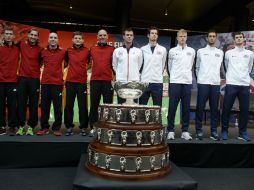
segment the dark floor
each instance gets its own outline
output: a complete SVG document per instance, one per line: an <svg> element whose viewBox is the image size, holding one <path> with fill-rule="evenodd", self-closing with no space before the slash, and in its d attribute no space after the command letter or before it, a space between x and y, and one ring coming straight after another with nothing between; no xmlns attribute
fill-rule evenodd
<svg viewBox="0 0 254 190"><path fill-rule="evenodd" d="M3 190L72 190L72 185L74 178L76 174L76 167L71 167L67 168L42 168L8 169L1 169L0 172L0 189ZM254 179L253 181L254 170L253 168L249 169L245 168L235 168L233 169L229 168L225 169L207 168L193 168L181 167L181 169L198 182L198 190L252 190L254 186Z"/></svg>
<svg viewBox="0 0 254 190"><path fill-rule="evenodd" d="M198 181L198 190L253 190L254 188L254 182L253 178L254 172L254 168L194 168L182 167L180 168L195 180Z"/></svg>

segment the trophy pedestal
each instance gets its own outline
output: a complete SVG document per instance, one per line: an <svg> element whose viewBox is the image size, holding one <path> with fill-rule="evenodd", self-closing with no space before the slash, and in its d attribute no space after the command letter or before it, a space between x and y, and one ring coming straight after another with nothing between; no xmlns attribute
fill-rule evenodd
<svg viewBox="0 0 254 190"><path fill-rule="evenodd" d="M187 190L197 190L198 183L187 174L184 172L173 163L170 164L172 169L170 175L165 175L164 177L158 178L154 180L145 181L131 180L125 181L127 180L114 180L106 178L102 175L93 175L97 173L92 173L85 168L84 169L84 164L87 160L88 155L82 155L79 164L78 168L73 184L73 190L103 190L108 189L115 190L119 189L124 190L159 190L157 189L164 190L174 190L178 189Z"/></svg>

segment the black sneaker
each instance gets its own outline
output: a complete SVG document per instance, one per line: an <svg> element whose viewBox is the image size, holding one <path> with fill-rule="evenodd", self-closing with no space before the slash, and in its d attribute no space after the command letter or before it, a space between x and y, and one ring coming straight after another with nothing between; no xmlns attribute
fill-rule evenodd
<svg viewBox="0 0 254 190"><path fill-rule="evenodd" d="M83 136L87 136L87 129L83 128L80 130L80 134Z"/></svg>
<svg viewBox="0 0 254 190"><path fill-rule="evenodd" d="M199 140L203 140L203 133L199 132L201 133L197 133L196 135L196 139Z"/></svg>
<svg viewBox="0 0 254 190"><path fill-rule="evenodd" d="M7 134L10 136L15 136L16 135L15 128L10 127L7 131Z"/></svg>
<svg viewBox="0 0 254 190"><path fill-rule="evenodd" d="M219 141L220 139L220 138L217 132L212 132L210 138L215 141Z"/></svg>
<svg viewBox="0 0 254 190"><path fill-rule="evenodd" d="M238 139L248 142L249 141L251 141L250 137L246 134L248 133L241 133L243 134L239 134Z"/></svg>
<svg viewBox="0 0 254 190"><path fill-rule="evenodd" d="M65 134L65 136L72 136L73 134L72 128L68 128Z"/></svg>
<svg viewBox="0 0 254 190"><path fill-rule="evenodd" d="M226 130L222 130L221 134L222 140L228 140L228 131Z"/></svg>
<svg viewBox="0 0 254 190"><path fill-rule="evenodd" d="M6 128L4 127L0 127L0 135L5 135L6 133Z"/></svg>

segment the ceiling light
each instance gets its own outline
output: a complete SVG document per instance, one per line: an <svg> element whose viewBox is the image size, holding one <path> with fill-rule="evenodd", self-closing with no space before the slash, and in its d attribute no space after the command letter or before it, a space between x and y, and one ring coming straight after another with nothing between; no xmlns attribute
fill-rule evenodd
<svg viewBox="0 0 254 190"><path fill-rule="evenodd" d="M168 9L165 9L164 14L166 17L168 14Z"/></svg>
<svg viewBox="0 0 254 190"><path fill-rule="evenodd" d="M69 8L72 9L73 8L72 5L72 0L70 0L69 3Z"/></svg>

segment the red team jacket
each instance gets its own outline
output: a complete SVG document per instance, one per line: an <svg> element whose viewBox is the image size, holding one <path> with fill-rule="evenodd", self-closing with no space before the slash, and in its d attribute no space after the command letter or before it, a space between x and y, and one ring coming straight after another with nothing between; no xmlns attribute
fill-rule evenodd
<svg viewBox="0 0 254 190"><path fill-rule="evenodd" d="M44 50L43 48L41 55L44 67L41 80L41 84L48 84L63 85L63 63L65 55L65 50L61 49L62 48L53 49L45 48Z"/></svg>
<svg viewBox="0 0 254 190"><path fill-rule="evenodd" d="M85 47L77 48L72 47L67 49L68 57L68 65L69 65L67 74L66 81L71 82L82 83L82 84L86 83L87 79L87 65L89 56L89 52L88 48Z"/></svg>
<svg viewBox="0 0 254 190"><path fill-rule="evenodd" d="M18 75L21 76L25 77L38 78L40 77L40 54L42 50L42 49L40 46L36 45L30 45L27 41L23 41L21 42L20 43L21 61Z"/></svg>
<svg viewBox="0 0 254 190"><path fill-rule="evenodd" d="M0 46L0 82L17 82L17 72L19 61L19 49L14 45L9 46L5 44L2 46Z"/></svg>
<svg viewBox="0 0 254 190"><path fill-rule="evenodd" d="M112 56L114 49L114 47L108 45L102 46L97 45L92 47L91 46L90 54L91 52L92 62L92 71L91 80L112 80Z"/></svg>

